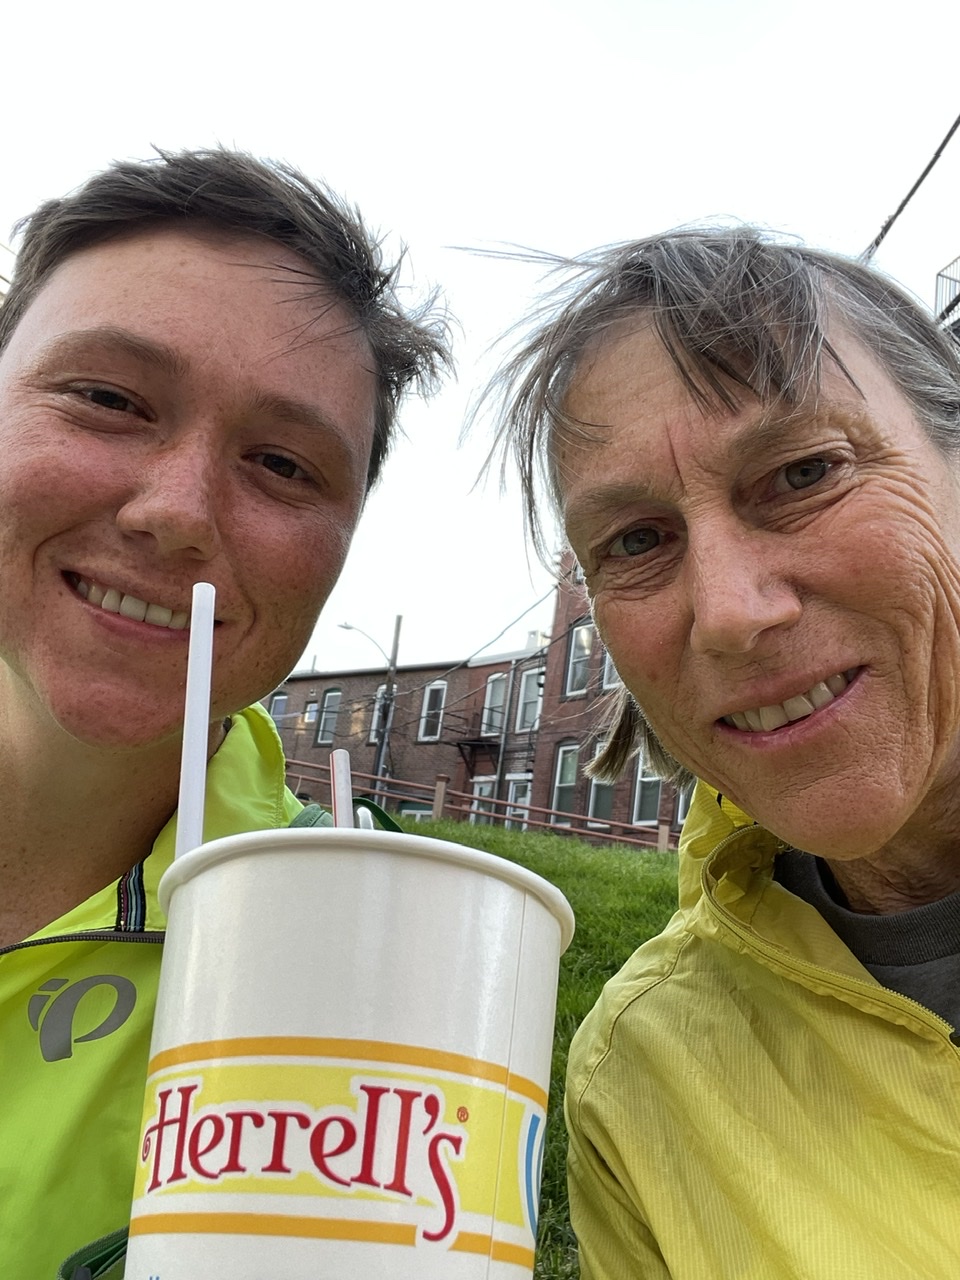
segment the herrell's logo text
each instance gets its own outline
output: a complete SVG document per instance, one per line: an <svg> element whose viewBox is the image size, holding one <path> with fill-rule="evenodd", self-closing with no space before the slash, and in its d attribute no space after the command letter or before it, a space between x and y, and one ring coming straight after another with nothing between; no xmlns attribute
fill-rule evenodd
<svg viewBox="0 0 960 1280"><path fill-rule="evenodd" d="M188 1079L157 1090L155 1112L146 1119L141 1152L146 1193L200 1182L208 1186L232 1177L284 1183L305 1173L339 1195L376 1192L410 1202L437 1206L431 1221L419 1229L422 1241L449 1242L460 1204L450 1163L466 1157L467 1132L459 1125L444 1125L445 1098L437 1086L385 1083L382 1077L355 1077L351 1085L354 1105L331 1105L316 1111L300 1103L272 1102L195 1106L203 1078Z"/></svg>

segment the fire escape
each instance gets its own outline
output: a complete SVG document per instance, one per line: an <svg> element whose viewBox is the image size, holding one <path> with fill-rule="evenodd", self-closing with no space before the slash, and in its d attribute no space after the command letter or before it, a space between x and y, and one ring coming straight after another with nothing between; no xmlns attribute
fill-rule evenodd
<svg viewBox="0 0 960 1280"><path fill-rule="evenodd" d="M938 272L936 283L935 313L939 323L960 340L960 256Z"/></svg>

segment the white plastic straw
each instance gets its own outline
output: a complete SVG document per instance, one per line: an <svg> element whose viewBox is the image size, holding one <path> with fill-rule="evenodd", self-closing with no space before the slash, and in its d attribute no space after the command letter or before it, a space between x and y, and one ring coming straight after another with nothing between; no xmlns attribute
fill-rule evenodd
<svg viewBox="0 0 960 1280"><path fill-rule="evenodd" d="M367 807L358 806L355 811L356 826L363 829L375 829L375 825L373 816Z"/></svg>
<svg viewBox="0 0 960 1280"><path fill-rule="evenodd" d="M354 827L351 769L349 753L345 750L339 749L330 753L331 807L334 826L343 827Z"/></svg>
<svg viewBox="0 0 960 1280"><path fill-rule="evenodd" d="M203 843L205 786L208 749L213 636L216 594L214 586L201 581L193 587L188 658L175 858Z"/></svg>

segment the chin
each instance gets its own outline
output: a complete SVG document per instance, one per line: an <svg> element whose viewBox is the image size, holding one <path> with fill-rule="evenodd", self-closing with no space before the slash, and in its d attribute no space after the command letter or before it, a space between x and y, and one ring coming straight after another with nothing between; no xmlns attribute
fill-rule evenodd
<svg viewBox="0 0 960 1280"><path fill-rule="evenodd" d="M867 811L865 806L857 805L852 809L848 806L824 804L815 819L808 813L783 812L782 808L773 807L767 811L763 805L751 813L760 824L790 846L832 861L850 861L871 856L888 843L903 825L902 812Z"/></svg>
<svg viewBox="0 0 960 1280"><path fill-rule="evenodd" d="M141 708L119 708L111 714L100 708L100 714L92 716L89 708L60 708L52 711L53 717L61 731L77 742L93 749L119 751L143 749L178 740L182 729L182 710L178 709L175 715Z"/></svg>

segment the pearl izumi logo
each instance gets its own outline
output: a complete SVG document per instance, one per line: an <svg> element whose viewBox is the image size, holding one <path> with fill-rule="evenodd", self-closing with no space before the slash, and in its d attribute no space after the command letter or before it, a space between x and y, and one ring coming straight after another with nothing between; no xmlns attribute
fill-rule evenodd
<svg viewBox="0 0 960 1280"><path fill-rule="evenodd" d="M106 974L90 976L71 983L66 978L53 978L44 983L28 1003L28 1015L31 1026L38 1034L42 1057L49 1062L72 1057L74 1045L104 1038L120 1028L127 1020L135 1007L137 995L135 985L124 976Z"/></svg>

